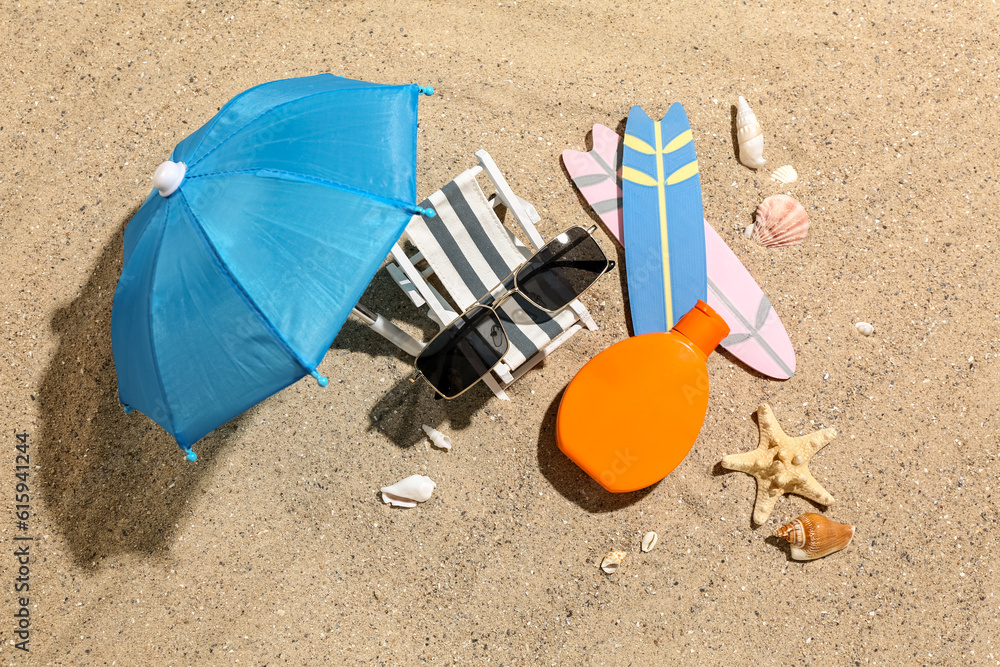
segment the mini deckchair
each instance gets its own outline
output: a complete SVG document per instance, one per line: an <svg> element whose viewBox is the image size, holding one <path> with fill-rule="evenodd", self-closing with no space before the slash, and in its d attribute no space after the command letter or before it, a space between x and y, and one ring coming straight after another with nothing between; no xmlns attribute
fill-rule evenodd
<svg viewBox="0 0 1000 667"><path fill-rule="evenodd" d="M398 242L390 252L394 262L387 265L387 270L417 307L427 304L429 316L442 328L475 303L489 304L513 287L511 274L545 242L533 225L540 219L533 206L514 194L488 153L480 149L476 154L480 164L466 171L425 200L420 206L434 208L435 217L413 216L404 233L419 252L408 257ZM505 358L484 381L500 399L509 400L504 389L584 326L593 331L598 326L578 299L557 313L548 313L533 306L518 294L500 304L500 316L510 341L510 348ZM502 224L492 208L501 202L511 213L530 243L531 250ZM492 180L496 195L490 203L475 178L483 172ZM436 276L450 301L426 280L432 275ZM410 353L413 345L399 346ZM421 270L416 267L423 261L428 266Z"/></svg>

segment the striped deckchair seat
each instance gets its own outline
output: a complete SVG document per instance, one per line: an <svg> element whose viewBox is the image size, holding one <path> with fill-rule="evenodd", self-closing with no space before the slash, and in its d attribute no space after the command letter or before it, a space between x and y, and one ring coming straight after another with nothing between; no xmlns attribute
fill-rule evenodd
<svg viewBox="0 0 1000 667"><path fill-rule="evenodd" d="M461 313L478 302L490 304L489 292L504 280L510 289L514 281L510 274L532 254L498 218L475 178L479 168L465 171L419 205L436 211L435 217L414 216L406 228L407 235L431 267ZM578 318L571 305L556 313L548 313L532 305L518 294L504 301L499 308L501 320L511 344L504 361L509 368L516 368L575 323Z"/></svg>

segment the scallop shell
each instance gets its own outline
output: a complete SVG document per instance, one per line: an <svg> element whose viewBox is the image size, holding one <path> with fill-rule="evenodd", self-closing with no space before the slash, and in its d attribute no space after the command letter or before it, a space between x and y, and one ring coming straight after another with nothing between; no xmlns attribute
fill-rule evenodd
<svg viewBox="0 0 1000 667"><path fill-rule="evenodd" d="M856 323L855 327L859 333L865 336L871 336L874 331L873 325L867 322L861 322Z"/></svg>
<svg viewBox="0 0 1000 667"><path fill-rule="evenodd" d="M436 485L429 477L422 475L412 475L393 485L381 488L383 501L394 506L411 508L415 507L417 503L424 502L430 498Z"/></svg>
<svg viewBox="0 0 1000 667"><path fill-rule="evenodd" d="M783 184L789 184L796 181L798 175L795 169L790 165L784 165L774 170L771 175L772 179Z"/></svg>
<svg viewBox="0 0 1000 667"><path fill-rule="evenodd" d="M757 170L764 165L763 151L764 141L761 127L754 113L744 98L741 95L738 99L736 121L740 160L744 165Z"/></svg>
<svg viewBox="0 0 1000 667"><path fill-rule="evenodd" d="M848 546L855 532L855 526L837 523L822 515L814 513L806 513L777 529L772 535L787 540L791 545L791 558L801 561L817 559L843 549Z"/></svg>
<svg viewBox="0 0 1000 667"><path fill-rule="evenodd" d="M625 552L617 551L612 551L606 555L601 564L601 569L608 574L612 574L618 570L623 561L626 556Z"/></svg>
<svg viewBox="0 0 1000 667"><path fill-rule="evenodd" d="M799 244L805 239L808 232L809 222L808 215L802 205L793 197L787 195L777 194L767 198L757 207L754 228L751 238L758 243L766 247L778 247Z"/></svg>
<svg viewBox="0 0 1000 667"><path fill-rule="evenodd" d="M434 446L447 451L450 451L452 446L452 441L450 437L427 425L421 425L428 438Z"/></svg>
<svg viewBox="0 0 1000 667"><path fill-rule="evenodd" d="M643 537L641 543L641 550L644 552L649 552L655 547L658 542L658 534L654 531L648 531Z"/></svg>

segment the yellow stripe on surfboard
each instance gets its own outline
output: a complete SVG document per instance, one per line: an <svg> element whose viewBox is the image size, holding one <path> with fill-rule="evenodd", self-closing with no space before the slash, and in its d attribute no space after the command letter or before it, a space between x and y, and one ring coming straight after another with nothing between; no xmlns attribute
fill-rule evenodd
<svg viewBox="0 0 1000 667"><path fill-rule="evenodd" d="M655 151L651 146L642 140L632 135L626 134L624 140L624 144L625 146L644 154L653 154Z"/></svg>
<svg viewBox="0 0 1000 667"><path fill-rule="evenodd" d="M698 174L698 165L697 160L695 160L682 167L671 174L666 181L667 185L673 185L694 176Z"/></svg>
<svg viewBox="0 0 1000 667"><path fill-rule="evenodd" d="M657 186L658 184L655 179L643 172L630 167L623 167L622 174L622 179L644 186Z"/></svg>
<svg viewBox="0 0 1000 667"><path fill-rule="evenodd" d="M656 162L658 199L662 252L664 289L667 328L672 327L673 323L669 249L666 202L665 197L662 132L661 120L654 122L654 129L657 157Z"/></svg>
<svg viewBox="0 0 1000 667"><path fill-rule="evenodd" d="M662 150L663 153L668 153L676 151L692 141L693 141L692 129L688 129L669 142Z"/></svg>

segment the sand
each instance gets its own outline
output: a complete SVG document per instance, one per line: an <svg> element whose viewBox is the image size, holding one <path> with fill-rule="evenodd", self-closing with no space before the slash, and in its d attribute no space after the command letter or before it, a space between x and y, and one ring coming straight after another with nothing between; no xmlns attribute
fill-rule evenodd
<svg viewBox="0 0 1000 667"><path fill-rule="evenodd" d="M0 664L109 665L504 664L768 664L825 665L993 664L1000 660L997 549L998 252L996 236L1000 23L996 4L660 2L289 2L41 3L4 0L0 5L4 82L0 96L0 222L3 341L0 494L8 513L0 528ZM432 85L438 93L420 102L418 194L425 196L489 151L520 195L537 206L543 236L592 220L559 161L562 149L586 149L593 123L620 128L633 103L659 118L674 101L686 107L698 151L706 216L769 294L794 343L799 367L790 381L769 380L722 353L710 357L711 397L705 425L688 458L660 484L633 494L609 495L556 450L553 425L561 391L585 361L628 334L621 267L584 297L601 329L579 334L499 401L483 386L452 402L434 401L429 387L407 383L411 360L355 321L345 325L322 366L330 386L302 380L203 439L192 465L154 422L119 410L109 333L112 294L121 268L123 227L150 190L150 175L176 144L238 92L265 81L326 71L364 80ZM716 466L723 455L756 448L755 409L766 400L792 436L834 426L840 435L810 463L814 476L837 500L824 514L858 528L849 548L819 561L798 563L769 535L775 527L816 506L794 495L781 498L767 524L753 528L754 479ZM741 234L763 196L791 191L808 209L813 226L804 245L774 251L756 246ZM737 95L745 95L765 127L767 168L755 173L736 162L732 126ZM434 328L382 271L363 299L414 332ZM414 473L429 474L438 484L432 500L410 511L383 506L377 488ZM14 647L16 556L30 535L30 653ZM28 433L30 512L27 531L15 524L15 433ZM426 422L454 438L451 453L430 449L419 427ZM801 180L785 188L770 180L768 168L792 163ZM597 565L612 548L629 554L618 574L604 575ZM650 529L661 536L653 552L640 553L639 537ZM857 334L860 319L875 325L871 338Z"/></svg>

